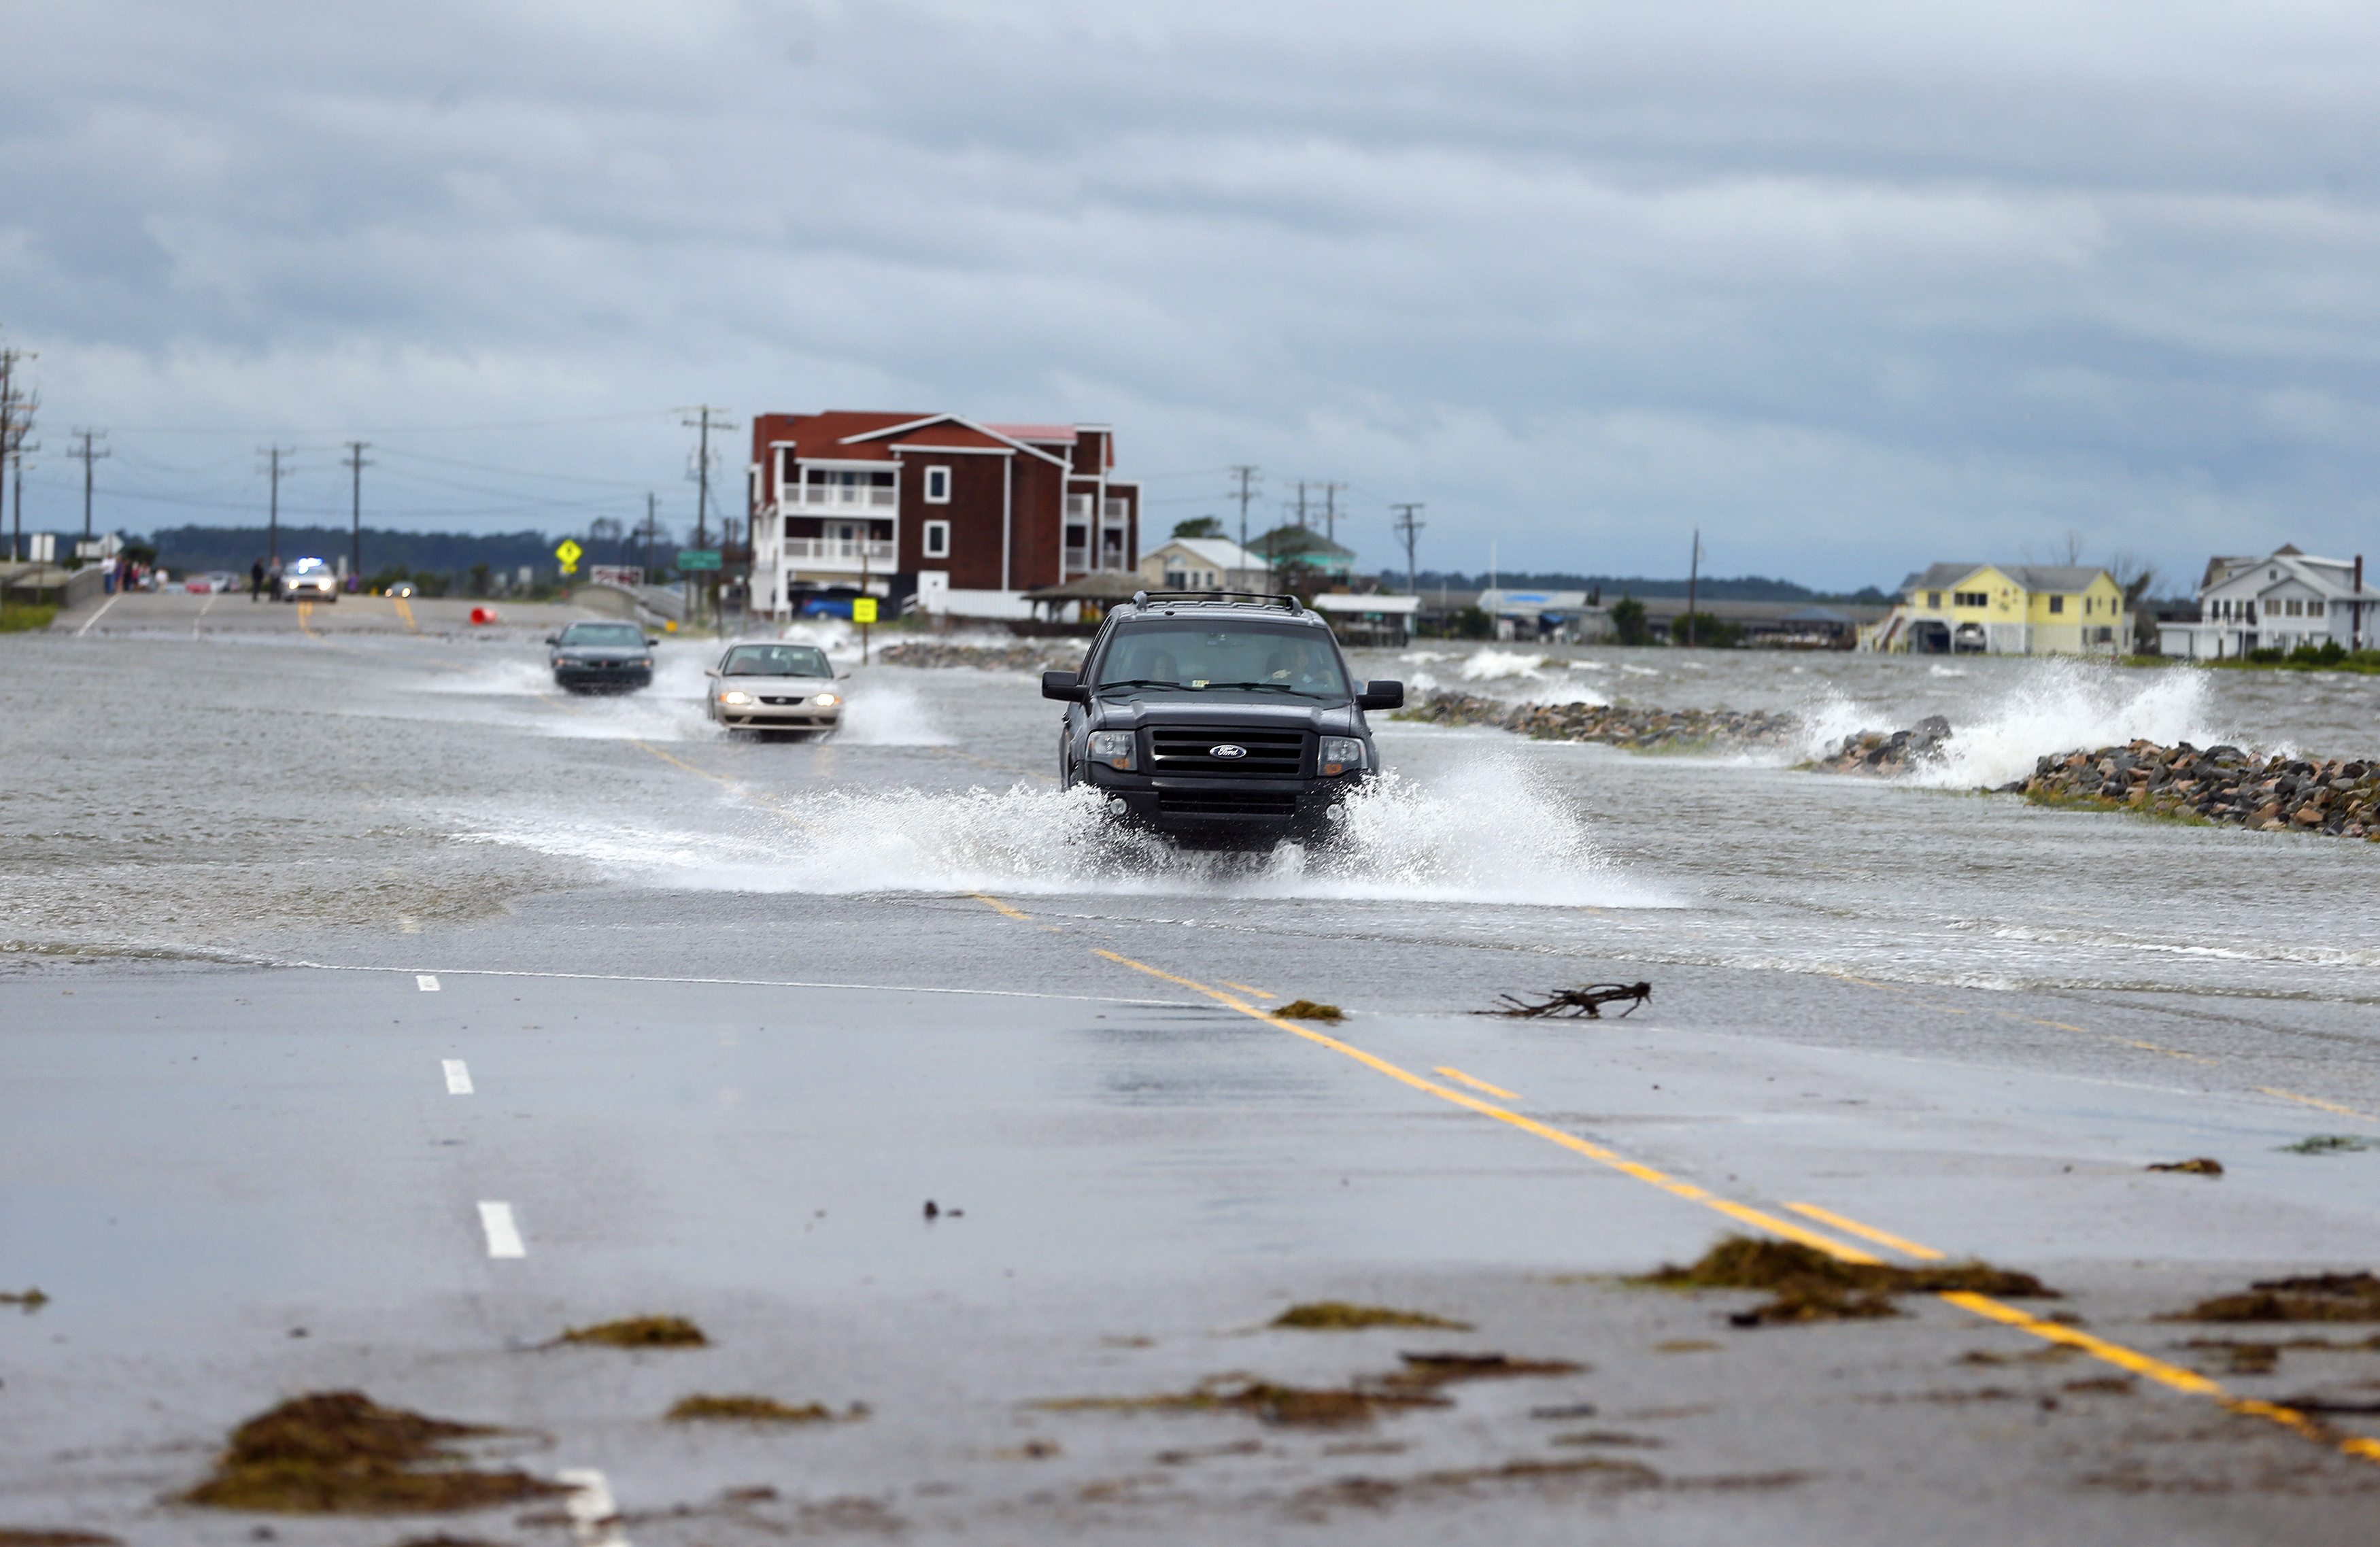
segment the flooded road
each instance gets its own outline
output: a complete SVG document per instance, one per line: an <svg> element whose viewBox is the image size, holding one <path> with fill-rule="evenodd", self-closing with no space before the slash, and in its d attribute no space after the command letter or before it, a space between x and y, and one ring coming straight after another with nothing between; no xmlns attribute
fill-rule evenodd
<svg viewBox="0 0 2380 1547"><path fill-rule="evenodd" d="M532 632L168 618L122 607L87 634L10 639L0 660L0 1015L11 1075L0 1119L0 1282L40 1283L50 1303L0 1319L0 1522L68 1521L135 1541L246 1541L254 1518L174 1505L231 1425L289 1395L332 1387L545 1436L531 1468L601 1470L638 1543L903 1532L923 1540L1409 1540L1488 1529L1519 1540L1903 1541L2369 1540L2380 1509L2380 1424L2352 1410L2380 1370L2353 1326L2250 1372L2222 1344L2292 1335L2156 1319L2261 1277L2372 1267L2380 1146L2380 851L2367 844L2050 810L1974 792L2054 752L2130 737L2370 752L2375 679L1778 654L1451 647L1359 658L1359 672L1512 698L1793 711L1809 744L1764 757L1657 757L1374 719L1390 776L1355 806L1342 852L1191 857L1118 839L1051 778L1057 716L1026 674L861 665L841 633L820 636L853 671L845 733L826 745L732 740L700 715L705 645L666 641L653 690L620 700L557 695ZM1919 1295L1889 1319L1742 1329L1742 1293L1659 1294L1619 1283L1741 1230L1814 1236L1899 1263L1977 1255L2067 1292L1998 1314ZM1449 1405L1313 1429L1203 1402L1114 1407L1231 1377L1359 1385L1432 1348L1585 1367L1430 1389ZM1791 766L1833 737L1938 713L1955 726L1950 761L1909 781L1821 776ZM801 1433L662 1423L675 1399L725 1389L868 1412ZM1654 1001L1625 1022L1482 1017L1498 994L1641 978ZM714 1347L644 1354L541 1348L567 1324L665 1311L701 1322ZM1411 1306L1467 1328L1311 1334L1266 1330L1292 1301ZM467 1535L561 1540L567 1511L477 1517ZM395 1528L296 1520L281 1540L387 1544ZM1337 1024L1276 1018L1293 997L1343 1006ZM2144 1169L2206 1154L2219 1178ZM2292 1423L2235 1406L2305 1398Z"/></svg>

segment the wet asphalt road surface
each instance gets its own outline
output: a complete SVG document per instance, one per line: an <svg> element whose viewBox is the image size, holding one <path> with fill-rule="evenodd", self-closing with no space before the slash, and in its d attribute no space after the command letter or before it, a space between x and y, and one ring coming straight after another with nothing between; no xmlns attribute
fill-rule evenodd
<svg viewBox="0 0 2380 1547"><path fill-rule="evenodd" d="M0 1289L39 1283L48 1303L0 1311L0 1528L80 1528L137 1543L505 1541L690 1543L808 1540L1672 1542L2368 1542L2380 1517L2380 1417L2337 1410L2380 1403L2380 1350L2291 1347L2254 1374L2209 1340L2364 1339L2374 1326L2215 1327L2161 1318L2260 1276L2371 1265L2379 1154L2291 1152L2313 1131L2380 1139L2369 1006L2350 993L2246 999L2134 982L1973 984L1658 956L1636 917L1581 908L1559 929L1413 903L1352 912L1293 896L977 887L843 894L638 883L613 875L530 889L473 917L298 929L180 953L46 939L0 979ZM498 1450L540 1475L599 1472L618 1514L519 1505L444 1519L262 1517L179 1505L234 1424L291 1395L346 1387L437 1416L505 1427ZM1624 1281L1738 1231L1801 1236L1906 1264L1935 1251L2039 1273L2060 1299L1900 1297L1898 1318L1747 1329L1729 1320L1764 1296L1646 1289ZM1439 1405L1318 1429L1239 1412L1098 1405L1262 1380L1320 1387L1380 1377L1426 1352L1500 1353L1577 1369L1444 1385ZM1497 994L1578 978L1561 934L1605 975L1655 978L1654 1003L1624 1021L1517 1021L1469 1014ZM623 755L722 802L793 799L722 777L746 751L659 741ZM551 1345L563 1329L639 1313L690 1317L708 1347L634 1351ZM1336 1298L1425 1311L1465 1326L1311 1333L1268 1326L1290 1304ZM824 1404L834 1421L774 1428L663 1420L697 1392ZM1339 1024L1275 1018L1296 995L1343 1005ZM2199 1154L2224 1161L2219 1179L2145 1169Z"/></svg>

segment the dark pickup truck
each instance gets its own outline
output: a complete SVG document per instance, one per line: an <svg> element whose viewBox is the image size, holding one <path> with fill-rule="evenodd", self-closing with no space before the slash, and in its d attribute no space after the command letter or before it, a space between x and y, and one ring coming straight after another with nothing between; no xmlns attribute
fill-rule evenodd
<svg viewBox="0 0 2380 1547"><path fill-rule="evenodd" d="M1111 613L1087 650L1083 672L1046 672L1043 696L1067 703L1060 742L1060 775L1064 786L1088 784L1103 794L1107 811L1122 823L1169 834L1187 847L1269 848L1283 837L1308 843L1330 840L1344 819L1346 798L1379 767L1364 711L1402 707L1403 685L1390 680L1356 684L1326 622L1290 596L1144 591Z"/></svg>

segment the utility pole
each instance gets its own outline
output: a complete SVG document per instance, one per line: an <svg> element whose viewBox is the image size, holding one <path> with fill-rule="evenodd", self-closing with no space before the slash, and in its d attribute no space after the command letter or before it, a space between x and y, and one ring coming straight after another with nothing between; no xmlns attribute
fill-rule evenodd
<svg viewBox="0 0 2380 1547"><path fill-rule="evenodd" d="M655 511L657 496L651 492L648 492L647 498L648 510L644 533L644 579L650 584L653 569L654 549L657 528L657 518Z"/></svg>
<svg viewBox="0 0 2380 1547"><path fill-rule="evenodd" d="M1699 530L1697 526L1694 530L1690 558L1690 570L1688 603L1685 618L1685 644L1691 648L1694 643L1694 612L1698 577L1698 566L1700 554Z"/></svg>
<svg viewBox="0 0 2380 1547"><path fill-rule="evenodd" d="M1253 465L1236 465L1230 469L1239 483L1236 496L1240 506L1239 546L1245 554L1248 539L1247 521L1248 506L1253 494L1253 481L1262 476L1260 468Z"/></svg>
<svg viewBox="0 0 2380 1547"><path fill-rule="evenodd" d="M710 467L710 439L713 429L723 431L732 427L724 417L727 410L708 405L700 405L687 411L697 414L697 418L682 421L685 427L698 428L699 435L697 461L694 476L698 487L698 514L695 545L699 550L707 545L708 500ZM715 606L718 582L714 578L710 586Z"/></svg>
<svg viewBox="0 0 2380 1547"><path fill-rule="evenodd" d="M1306 481L1298 481L1296 484L1297 493L1295 511L1297 524L1302 530L1307 527L1306 496Z"/></svg>
<svg viewBox="0 0 2380 1547"><path fill-rule="evenodd" d="M1335 493L1349 487L1343 482L1325 482L1320 485L1325 496L1326 539L1335 543Z"/></svg>
<svg viewBox="0 0 2380 1547"><path fill-rule="evenodd" d="M24 453L39 448L29 438L39 404L37 394L19 390L16 384L18 361L36 358L30 352L10 348L0 349L0 457L15 466L18 493L16 528L8 554L12 561L22 558L21 468Z"/></svg>
<svg viewBox="0 0 2380 1547"><path fill-rule="evenodd" d="M1408 588L1418 597L1415 553L1415 542L1418 531L1426 528L1426 523L1416 518L1416 513L1427 506L1420 503L1391 504L1390 508L1399 514L1391 528L1402 540L1408 558Z"/></svg>
<svg viewBox="0 0 2380 1547"><path fill-rule="evenodd" d="M22 510L22 473L26 454L40 449L37 442L20 441L10 451L9 459L13 468L14 495L14 538L12 542L12 556L19 557L23 555Z"/></svg>
<svg viewBox="0 0 2380 1547"><path fill-rule="evenodd" d="M95 461L112 457L112 452L98 447L95 442L105 439L106 432L83 429L70 432L81 443L68 453L84 464L83 518L83 541L87 543L92 540L92 501Z"/></svg>
<svg viewBox="0 0 2380 1547"><path fill-rule="evenodd" d="M362 455L370 444L358 441L347 442L349 453L346 463L351 472L351 586L359 590L361 586L360 541L360 472L365 466L371 465Z"/></svg>
<svg viewBox="0 0 2380 1547"><path fill-rule="evenodd" d="M289 469L285 459L294 455L294 449L273 445L259 450L267 459L266 469L270 480L270 488L267 567L278 563L278 540L277 518L279 483Z"/></svg>

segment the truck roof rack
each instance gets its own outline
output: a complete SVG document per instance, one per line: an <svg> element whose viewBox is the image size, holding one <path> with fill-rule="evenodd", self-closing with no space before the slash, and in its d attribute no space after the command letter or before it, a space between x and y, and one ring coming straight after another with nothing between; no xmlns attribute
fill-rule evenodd
<svg viewBox="0 0 2380 1547"><path fill-rule="evenodd" d="M1305 610L1295 596L1290 594L1221 591L1135 591L1133 601L1136 608L1144 608L1160 604L1169 606L1206 604L1242 605L1252 603L1268 606L1278 604L1294 615Z"/></svg>

